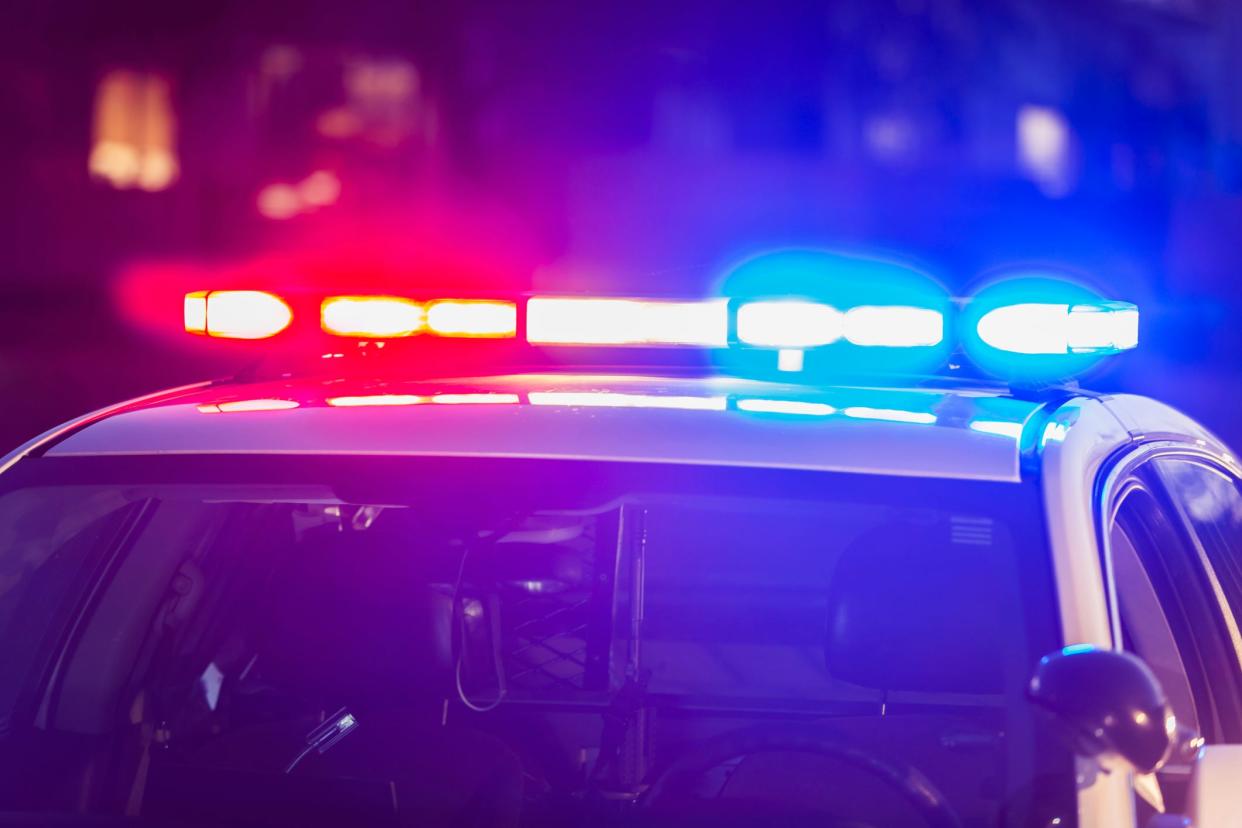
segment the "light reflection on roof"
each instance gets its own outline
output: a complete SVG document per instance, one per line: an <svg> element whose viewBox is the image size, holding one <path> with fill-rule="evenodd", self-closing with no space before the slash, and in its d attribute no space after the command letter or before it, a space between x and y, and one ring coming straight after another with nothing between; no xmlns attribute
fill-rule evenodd
<svg viewBox="0 0 1242 828"><path fill-rule="evenodd" d="M429 381L281 381L208 387L192 395L145 406L89 426L52 449L48 454L193 453L378 453L583 458L838 469L898 474L1016 480L1022 427L1040 405L986 389L807 387L718 377L696 378L613 377L541 374Z"/></svg>

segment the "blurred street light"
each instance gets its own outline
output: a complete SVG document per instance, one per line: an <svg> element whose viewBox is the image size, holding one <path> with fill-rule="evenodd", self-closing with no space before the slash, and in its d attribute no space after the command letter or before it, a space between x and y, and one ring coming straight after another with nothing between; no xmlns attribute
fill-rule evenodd
<svg viewBox="0 0 1242 828"><path fill-rule="evenodd" d="M116 69L103 77L98 85L95 102L92 147L88 162L89 174L120 189L139 188L152 192L166 189L176 180L179 171L175 145L176 120L172 107L169 81L161 76Z"/></svg>

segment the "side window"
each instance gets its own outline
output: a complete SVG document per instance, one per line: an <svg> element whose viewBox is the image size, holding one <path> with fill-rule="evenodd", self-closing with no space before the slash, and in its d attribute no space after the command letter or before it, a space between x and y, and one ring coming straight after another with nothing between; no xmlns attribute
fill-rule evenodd
<svg viewBox="0 0 1242 828"><path fill-rule="evenodd" d="M1135 486L1122 497L1109 535L1112 569L1124 648L1143 659L1160 680L1179 722L1202 733L1199 709L1210 710L1206 686L1195 688L1191 677L1194 673L1193 649L1179 646L1175 603L1163 581L1167 583L1167 571L1161 560L1162 552L1167 554L1172 528L1150 493Z"/></svg>
<svg viewBox="0 0 1242 828"><path fill-rule="evenodd" d="M1123 644L1147 662L1161 678L1178 718L1195 728L1209 742L1242 742L1242 676L1229 613L1219 600L1212 577L1175 508L1147 465L1129 481L1115 505L1109 530L1113 573Z"/></svg>
<svg viewBox="0 0 1242 828"><path fill-rule="evenodd" d="M1212 569L1221 590L1235 618L1242 618L1242 497L1237 482L1230 475L1197 461L1180 458L1162 458L1153 463L1174 501L1182 512L1191 530L1195 534Z"/></svg>

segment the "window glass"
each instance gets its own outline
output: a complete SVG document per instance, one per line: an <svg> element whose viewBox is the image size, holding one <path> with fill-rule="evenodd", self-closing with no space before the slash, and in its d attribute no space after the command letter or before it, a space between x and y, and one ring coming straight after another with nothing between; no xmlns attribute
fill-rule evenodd
<svg viewBox="0 0 1242 828"><path fill-rule="evenodd" d="M114 487L65 486L19 490L0 497L0 664L0 717L8 714L32 665L40 656L39 648L66 600L74 595L74 585L83 582L94 561L108 549L136 505Z"/></svg>
<svg viewBox="0 0 1242 828"><path fill-rule="evenodd" d="M1039 657L1060 645L1051 572L1034 486L966 481L900 480L773 470L521 461L198 459L123 463L37 461L25 470L57 469L65 486L16 488L12 520L1 560L22 561L15 601L34 601L33 585L61 554L59 589L67 596L90 554L109 562L41 707L46 725L30 736L33 749L74 751L85 736L118 738L105 770L144 817L236 823L269 812L271 823L309 822L317 810L343 814L340 824L390 824L394 805L411 824L660 824L653 810L628 806L655 772L724 740L739 747L666 796L679 796L761 803L755 824L801 824L793 817L814 812L814 824L916 824L901 779L936 790L964 824L1070 824L1074 805L1071 757L1045 730L1025 694ZM0 656L38 646L21 636L0 639ZM480 822L443 818L486 806ZM129 504L142 519L105 523Z"/></svg>
<svg viewBox="0 0 1242 828"><path fill-rule="evenodd" d="M1235 617L1242 617L1242 498L1236 481L1223 472L1200 463L1183 459L1166 458L1155 461L1154 465L1165 482L1174 501L1178 504L1205 552Z"/></svg>
<svg viewBox="0 0 1242 828"><path fill-rule="evenodd" d="M1154 477L1144 467L1117 508L1113 538L1120 533L1128 542L1114 544L1113 561L1123 638L1156 669L1177 672L1174 649L1188 679L1199 733L1210 742L1231 742L1242 739L1242 712L1238 656L1229 622L1204 563L1177 512ZM1167 691L1176 704L1180 696L1183 710L1175 711L1189 724L1191 711L1185 701L1180 678L1171 674ZM1153 617L1157 603L1164 618ZM1174 640L1170 646L1164 627Z"/></svg>
<svg viewBox="0 0 1242 828"><path fill-rule="evenodd" d="M1179 723L1199 730L1199 720L1189 679L1171 627L1151 579L1130 538L1119 522L1110 533L1112 558L1124 647L1143 659L1161 682ZM1125 520L1124 512L1141 507L1139 502L1151 500L1145 494L1133 493L1123 505L1119 520Z"/></svg>

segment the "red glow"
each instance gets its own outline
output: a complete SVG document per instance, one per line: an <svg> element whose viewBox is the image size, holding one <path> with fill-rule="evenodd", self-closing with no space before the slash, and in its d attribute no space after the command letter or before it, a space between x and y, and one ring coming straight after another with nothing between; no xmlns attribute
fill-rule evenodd
<svg viewBox="0 0 1242 828"><path fill-rule="evenodd" d="M430 331L442 336L461 337L506 338L516 336L516 307L513 302L495 301L439 300L429 304L427 311L427 326Z"/></svg>
<svg viewBox="0 0 1242 828"><path fill-rule="evenodd" d="M265 290L281 296L378 295L464 297L506 296L530 291L532 274L547 260L530 241L519 217L481 204L445 199L413 208L384 210L383 215L348 214L344 201L333 206L329 223L290 222L280 228L287 242L279 249L234 261L134 262L124 268L115 283L116 312L133 327L168 337L184 348L196 341L184 335L184 294L209 287L214 290ZM320 335L313 323L288 332L281 338Z"/></svg>
<svg viewBox="0 0 1242 828"><path fill-rule="evenodd" d="M280 333L290 325L293 315L288 305L279 297L263 291L200 291L187 294L184 301L183 315L185 331L215 337L235 339L265 339Z"/></svg>
<svg viewBox="0 0 1242 828"><path fill-rule="evenodd" d="M422 306L410 299L392 296L334 296L324 300L321 306L321 326L325 332L340 336L372 338L393 338L410 336L423 330L426 315Z"/></svg>

